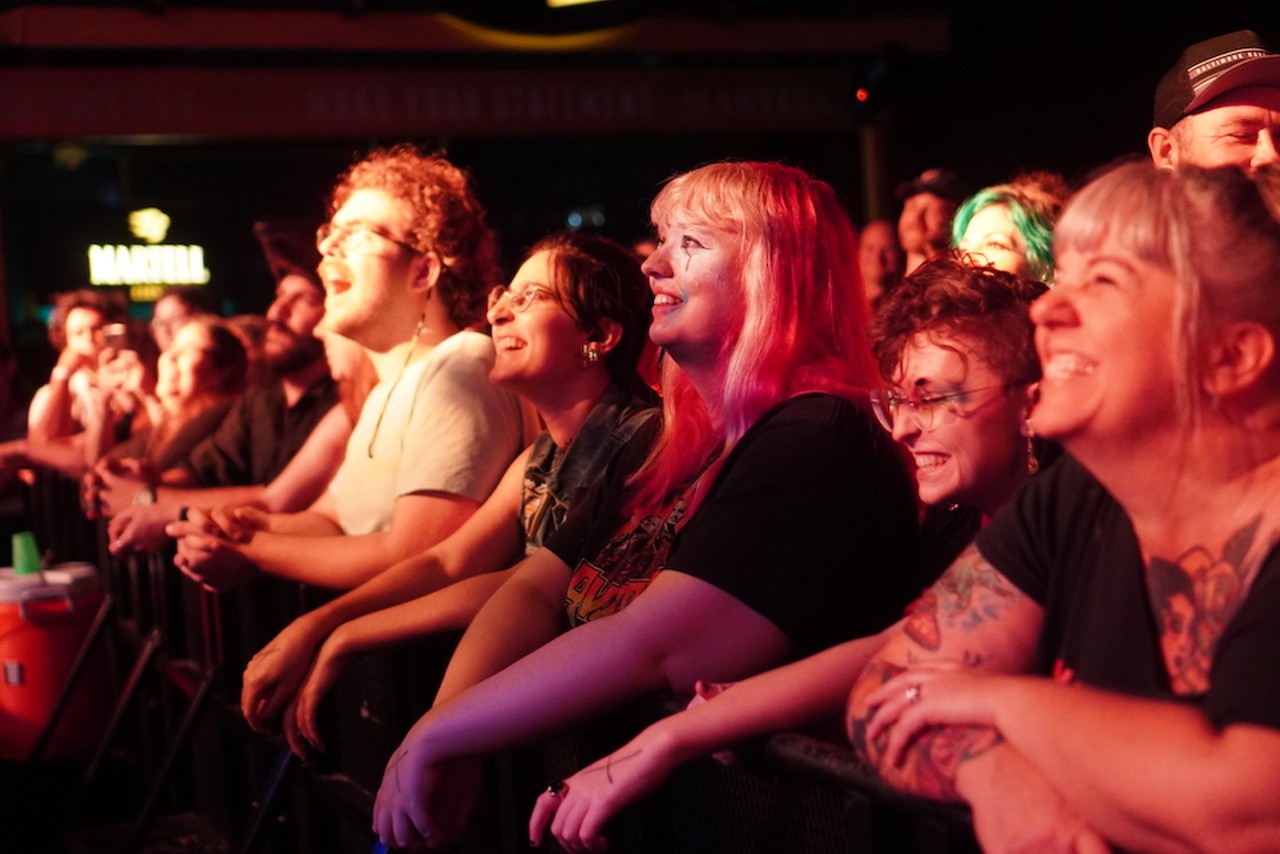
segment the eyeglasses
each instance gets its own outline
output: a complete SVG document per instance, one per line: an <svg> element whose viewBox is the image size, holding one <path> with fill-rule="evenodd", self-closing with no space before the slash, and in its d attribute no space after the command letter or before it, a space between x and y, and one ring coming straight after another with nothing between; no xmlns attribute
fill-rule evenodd
<svg viewBox="0 0 1280 854"><path fill-rule="evenodd" d="M346 224L338 224L330 222L320 226L316 233L316 245L321 254L325 254L324 244L331 239L330 250L344 256L353 252L367 252L373 242L372 237L377 237L406 249L416 254L423 254L422 250L403 240L394 237L383 227L368 222L354 222Z"/></svg>
<svg viewBox="0 0 1280 854"><path fill-rule="evenodd" d="M1018 380L1003 384L963 390L948 394L925 397L915 400L889 389L875 389L870 395L873 410L878 420L885 430L892 432L904 408L910 411L917 425L924 431L932 430L937 422L937 414L940 409L951 418L964 416L960 406L961 399L977 393L995 389L1004 390L1019 385L1025 385L1028 381Z"/></svg>
<svg viewBox="0 0 1280 854"><path fill-rule="evenodd" d="M512 291L504 286L497 286L490 293L488 297L488 310L493 310L504 298L512 311L520 313L526 311L539 297L547 295L541 287L531 287L519 292Z"/></svg>

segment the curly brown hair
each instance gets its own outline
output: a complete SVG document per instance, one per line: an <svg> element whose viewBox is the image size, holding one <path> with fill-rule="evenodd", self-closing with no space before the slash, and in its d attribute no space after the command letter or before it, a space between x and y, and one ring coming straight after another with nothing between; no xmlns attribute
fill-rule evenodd
<svg viewBox="0 0 1280 854"><path fill-rule="evenodd" d="M330 198L330 214L337 211L357 189L377 189L404 203L413 216L405 241L423 253L435 253L443 267L436 288L456 326L464 329L483 317L489 290L501 282L495 236L486 222L485 212L474 193L468 173L448 161L442 153L430 153L408 143L375 150L356 162L339 178Z"/></svg>
<svg viewBox="0 0 1280 854"><path fill-rule="evenodd" d="M1008 381L1034 381L1040 379L1040 367L1035 350L1029 310L1031 303L1048 289L1042 283L990 268L967 265L955 253L945 253L921 265L881 301L872 328L873 349L882 375L889 381L898 367L904 348L919 333L963 336L974 348L978 357Z"/></svg>
<svg viewBox="0 0 1280 854"><path fill-rule="evenodd" d="M97 312L102 318L104 324L117 322L125 318L125 304L122 295L112 292L106 292L89 288L82 288L76 290L60 293L54 296L48 329L48 340L59 353L66 347L66 320L71 311L77 308L83 308Z"/></svg>

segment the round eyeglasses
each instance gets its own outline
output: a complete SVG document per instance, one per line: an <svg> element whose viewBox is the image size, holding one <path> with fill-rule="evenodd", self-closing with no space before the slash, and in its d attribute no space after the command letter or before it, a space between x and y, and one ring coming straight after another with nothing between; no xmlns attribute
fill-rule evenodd
<svg viewBox="0 0 1280 854"><path fill-rule="evenodd" d="M491 311L504 299L513 312L523 313L541 296L545 296L545 291L541 288L536 286L520 291L513 291L504 286L497 286L489 293L487 307Z"/></svg>
<svg viewBox="0 0 1280 854"><path fill-rule="evenodd" d="M374 244L375 237L404 248L416 254L423 254L422 250L405 241L392 236L385 228L371 223L357 221L345 224L325 223L318 228L316 234L316 245L321 254L325 254L325 244L329 241L329 250L345 256L353 252L367 252Z"/></svg>
<svg viewBox="0 0 1280 854"><path fill-rule="evenodd" d="M903 416L903 409L908 410L918 426L925 431L933 430L939 411L946 412L948 419L965 415L960 406L970 395L991 390L1002 390L1029 383L1026 379L1002 384L962 390L948 394L923 397L914 400L891 389L875 389L870 394L872 408L879 422L887 431L892 432L899 419Z"/></svg>

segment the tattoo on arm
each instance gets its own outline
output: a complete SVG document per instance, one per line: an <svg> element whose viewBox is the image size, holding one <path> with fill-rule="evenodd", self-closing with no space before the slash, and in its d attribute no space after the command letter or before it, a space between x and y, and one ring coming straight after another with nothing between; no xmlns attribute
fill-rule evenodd
<svg viewBox="0 0 1280 854"><path fill-rule="evenodd" d="M974 634L1014 611L1022 596L971 544L936 582L911 608L903 628L911 644L905 649L909 661L941 652L964 663L968 667L982 667L987 660L981 642L970 644ZM887 730L880 743L869 743L866 738L867 725L877 709L867 708L851 722L851 736L856 753L892 785L936 800L959 801L954 779L961 764L990 750L1004 739L991 727L940 726L924 730L913 740L900 767L890 767L882 760L887 741ZM904 667L876 659L863 672L869 691L903 671Z"/></svg>
<svg viewBox="0 0 1280 854"><path fill-rule="evenodd" d="M852 723L850 730L851 743L858 758L869 767L877 767L879 759L887 745L887 733L875 743L867 742L867 727L877 708L869 706ZM903 671L907 668L878 660L871 660L863 671L862 680L874 681L874 685L868 688L868 693Z"/></svg>
<svg viewBox="0 0 1280 854"><path fill-rule="evenodd" d="M925 730L914 739L902 765L896 768L887 767L882 759L888 739L888 731L883 732L876 743L867 742L867 725L877 709L869 708L852 724L851 737L855 752L864 763L875 768L882 778L896 787L939 801L958 802L962 800L955 787L956 775L962 763L981 755L1003 742L1003 738L994 728L974 726L936 726ZM874 660L863 674L882 684L906 668Z"/></svg>
<svg viewBox="0 0 1280 854"><path fill-rule="evenodd" d="M912 605L904 627L908 638L931 653L941 648L943 630L972 631L985 622L997 619L1011 608L1017 597L1014 589L982 556L971 544L934 584Z"/></svg>

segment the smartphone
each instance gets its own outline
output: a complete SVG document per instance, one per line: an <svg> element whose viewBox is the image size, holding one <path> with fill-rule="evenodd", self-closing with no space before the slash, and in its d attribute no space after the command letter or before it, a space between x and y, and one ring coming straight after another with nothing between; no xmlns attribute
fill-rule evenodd
<svg viewBox="0 0 1280 854"><path fill-rule="evenodd" d="M129 347L128 326L123 323L113 323L106 326L104 330L104 338L106 346L118 351Z"/></svg>

